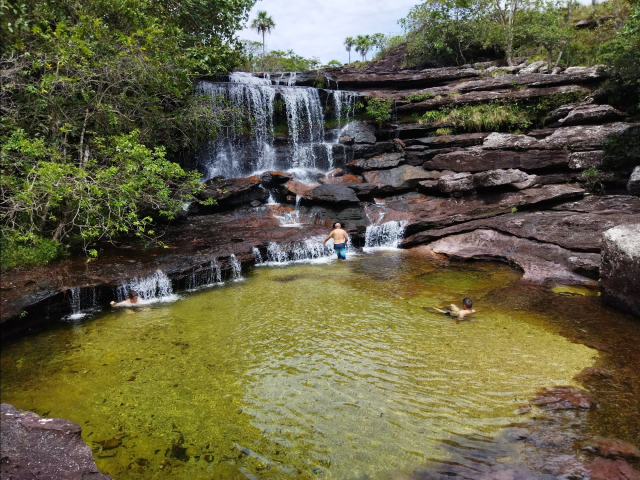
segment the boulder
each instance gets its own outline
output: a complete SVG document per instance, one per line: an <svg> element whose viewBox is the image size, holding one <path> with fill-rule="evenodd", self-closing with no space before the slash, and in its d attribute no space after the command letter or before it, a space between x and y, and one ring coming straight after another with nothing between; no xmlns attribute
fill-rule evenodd
<svg viewBox="0 0 640 480"><path fill-rule="evenodd" d="M357 144L350 147L342 147L347 149L348 154L352 154L351 159L358 158L366 159L385 153L396 152L393 142L387 141L389 142L378 142L374 144ZM334 149L334 155L337 153Z"/></svg>
<svg viewBox="0 0 640 480"><path fill-rule="evenodd" d="M107 480L112 478L101 473L94 461L91 449L81 438L81 426L68 420L53 418L41 418L35 413L16 409L11 405L2 403L0 407L2 461L0 467L1 478L20 480L43 479L54 479L58 480L91 478L97 480Z"/></svg>
<svg viewBox="0 0 640 480"><path fill-rule="evenodd" d="M337 177L341 176L345 174L344 170L341 168L336 168L327 173L326 177Z"/></svg>
<svg viewBox="0 0 640 480"><path fill-rule="evenodd" d="M355 172L360 172L368 170L373 170L393 168L403 164L405 160L403 153L387 153L370 158L367 160L361 159L355 160L347 164L348 169Z"/></svg>
<svg viewBox="0 0 640 480"><path fill-rule="evenodd" d="M292 175L288 173L277 171L267 171L260 174L260 178L266 187L283 184L292 179Z"/></svg>
<svg viewBox="0 0 640 480"><path fill-rule="evenodd" d="M361 183L359 184L353 184L348 186L356 193L359 198L364 199L370 198L373 195L378 192L378 186L370 183Z"/></svg>
<svg viewBox="0 0 640 480"><path fill-rule="evenodd" d="M602 300L606 304L640 317L640 269L640 223L615 227L603 233L602 261L600 271L600 286L602 294Z"/></svg>
<svg viewBox="0 0 640 480"><path fill-rule="evenodd" d="M456 173L454 174L441 176L434 187L444 193L463 192L472 190L476 188L473 179L473 175L469 173ZM427 187L428 184L423 184L422 187Z"/></svg>
<svg viewBox="0 0 640 480"><path fill-rule="evenodd" d="M611 460L600 457L597 457L585 462L586 475L588 475L589 480L640 480L640 473L636 470L627 462L621 459Z"/></svg>
<svg viewBox="0 0 640 480"><path fill-rule="evenodd" d="M627 115L617 110L609 105L592 105L581 105L574 108L563 118L560 119L556 122L561 126L583 125L587 124L602 123L623 120Z"/></svg>
<svg viewBox="0 0 640 480"><path fill-rule="evenodd" d="M351 138L355 144L376 144L375 126L369 123L358 121L354 121L347 124L342 131L345 136L351 137Z"/></svg>
<svg viewBox="0 0 640 480"><path fill-rule="evenodd" d="M473 147L468 149L438 154L422 164L423 168L437 170L451 170L457 172L478 172L501 169L518 169L531 170L561 166L566 166L568 161L568 152L560 150L529 150L520 152L499 150L485 150L480 147Z"/></svg>
<svg viewBox="0 0 640 480"><path fill-rule="evenodd" d="M570 152L568 159L568 165L570 169L578 169L582 170L594 167L596 168L602 166L604 159L604 150L594 150L596 151L576 152Z"/></svg>
<svg viewBox="0 0 640 480"><path fill-rule="evenodd" d="M323 184L342 185L346 185L350 186L356 184L361 184L362 182L361 177L354 175L350 174L346 174L336 177L329 177L329 176L319 179L319 183Z"/></svg>
<svg viewBox="0 0 640 480"><path fill-rule="evenodd" d="M350 188L344 185L326 184L315 187L303 196L303 200L312 203L328 203L339 204L358 203L359 200L354 191Z"/></svg>
<svg viewBox="0 0 640 480"><path fill-rule="evenodd" d="M485 150L526 150L539 148L539 140L531 136L519 134L509 134L494 132L485 138L482 144L482 148Z"/></svg>
<svg viewBox="0 0 640 480"><path fill-rule="evenodd" d="M352 145L355 143L354 138L346 135L340 136L339 143L346 145Z"/></svg>
<svg viewBox="0 0 640 480"><path fill-rule="evenodd" d="M627 189L631 195L636 195L640 196L640 166L636 166L631 175L627 184Z"/></svg>
<svg viewBox="0 0 640 480"><path fill-rule="evenodd" d="M430 244L429 248L435 253L444 255L457 260L497 260L519 266L524 272L523 280L538 283L579 284L590 285L595 281L575 272L576 267L571 260L575 253L559 246L506 235L492 230L479 229L472 232L446 237ZM597 254L583 254L587 256L597 257Z"/></svg>
<svg viewBox="0 0 640 480"><path fill-rule="evenodd" d="M483 140L491 134L485 133L468 133L470 134L452 135L446 135L429 137L425 137L408 140L406 142L406 146L425 146L432 149L455 147L461 148L479 145L483 145Z"/></svg>
<svg viewBox="0 0 640 480"><path fill-rule="evenodd" d="M473 184L477 187L492 187L510 184L524 184L530 181L531 175L516 169L511 169L505 170L500 169L496 170L491 170L477 173L473 175Z"/></svg>
<svg viewBox="0 0 640 480"><path fill-rule="evenodd" d="M547 64L546 63L545 61L539 60L540 61L535 61L530 64L522 69L518 72L522 75L530 74L535 73L543 66Z"/></svg>
<svg viewBox="0 0 640 480"><path fill-rule="evenodd" d="M434 173L426 171L420 168L406 165L386 170L380 170L365 172L364 177L367 183L376 184L380 193L391 194L406 191L416 187L420 181L434 178Z"/></svg>
<svg viewBox="0 0 640 480"><path fill-rule="evenodd" d="M640 449L629 443L616 439L601 437L597 436L582 444L581 450L593 453L599 456L614 459L622 458L633 461L640 460Z"/></svg>
<svg viewBox="0 0 640 480"><path fill-rule="evenodd" d="M231 209L250 203L255 200L263 202L267 200L269 195L268 191L261 185L262 179L256 176L251 176L253 177L225 179L218 177L212 179L205 182L205 190L200 194L203 199L212 199L216 201L217 205L217 209Z"/></svg>

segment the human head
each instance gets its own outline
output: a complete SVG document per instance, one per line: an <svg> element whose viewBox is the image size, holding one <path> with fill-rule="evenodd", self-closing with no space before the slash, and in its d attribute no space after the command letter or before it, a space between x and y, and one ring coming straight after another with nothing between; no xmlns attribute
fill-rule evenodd
<svg viewBox="0 0 640 480"><path fill-rule="evenodd" d="M471 309L472 307L472 301L470 298L466 297L463 300L463 306L467 308L467 309Z"/></svg>
<svg viewBox="0 0 640 480"><path fill-rule="evenodd" d="M135 303L138 299L138 294L135 290L131 290L128 295L130 301Z"/></svg>
<svg viewBox="0 0 640 480"><path fill-rule="evenodd" d="M337 229L342 228L341 224L339 222L335 222L333 225L333 229Z"/></svg>

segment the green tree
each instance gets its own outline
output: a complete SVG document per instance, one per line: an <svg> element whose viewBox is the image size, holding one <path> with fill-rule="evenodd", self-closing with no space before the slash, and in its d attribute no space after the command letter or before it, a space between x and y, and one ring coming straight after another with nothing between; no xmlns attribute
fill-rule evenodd
<svg viewBox="0 0 640 480"><path fill-rule="evenodd" d="M351 51L355 44L355 39L352 37L346 37L344 41L344 45L346 50L349 54L349 59L348 63L352 63L350 61L350 55Z"/></svg>
<svg viewBox="0 0 640 480"><path fill-rule="evenodd" d="M362 57L363 61L366 61L366 56L372 46L372 40L370 35L358 35L355 40L355 49Z"/></svg>
<svg viewBox="0 0 640 480"><path fill-rule="evenodd" d="M256 30L258 34L262 34L262 50L263 56L265 53L265 33L271 33L272 29L276 26L272 18L268 15L266 11L258 11L257 16L252 22L251 28Z"/></svg>

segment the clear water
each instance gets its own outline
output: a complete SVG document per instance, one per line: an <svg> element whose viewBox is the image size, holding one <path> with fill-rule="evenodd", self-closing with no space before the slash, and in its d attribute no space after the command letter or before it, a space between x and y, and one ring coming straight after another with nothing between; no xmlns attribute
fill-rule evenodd
<svg viewBox="0 0 640 480"><path fill-rule="evenodd" d="M384 478L449 454L451 439L478 434L489 440L504 427L523 418L514 412L541 387L573 383L572 376L597 360L598 352L562 338L546 321L555 317L558 306L547 300L544 311L519 308L511 295L508 305L503 299L521 275L507 266L487 263L449 264L409 252L376 252L329 264L307 264L255 269L243 281L183 295L180 301L106 312L80 324L64 325L4 344L1 356L1 401L48 416L68 418L79 423L101 470L117 479L214 478ZM432 307L458 302L468 294L479 311L474 321L459 323L432 311ZM549 293L548 299L572 300Z"/></svg>

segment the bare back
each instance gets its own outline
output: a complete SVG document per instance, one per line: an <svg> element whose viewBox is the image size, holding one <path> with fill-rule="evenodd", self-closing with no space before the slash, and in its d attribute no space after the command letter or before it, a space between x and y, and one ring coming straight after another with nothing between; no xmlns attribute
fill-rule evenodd
<svg viewBox="0 0 640 480"><path fill-rule="evenodd" d="M344 229L340 228L338 228L333 230L329 236L331 239L332 237L334 241L334 245L337 244L343 244L347 242L348 241L348 237L347 233Z"/></svg>

